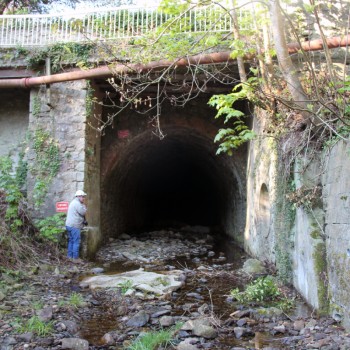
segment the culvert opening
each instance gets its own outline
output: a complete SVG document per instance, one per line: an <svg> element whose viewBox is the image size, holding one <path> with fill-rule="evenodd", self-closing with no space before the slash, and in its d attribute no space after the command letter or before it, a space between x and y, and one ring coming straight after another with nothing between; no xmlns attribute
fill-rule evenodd
<svg viewBox="0 0 350 350"><path fill-rule="evenodd" d="M242 177L245 172L245 151L237 152L236 157L220 156L215 155L216 148L211 138L204 137L189 129L176 127L172 129L165 130L167 135L162 141L155 137L148 131L134 138L128 146L124 148L113 169L103 180L102 195L102 218L104 235L115 237L124 232L129 233L136 233L154 229L192 225L209 226L217 232L225 233L231 236L242 236L245 219L245 182Z"/></svg>

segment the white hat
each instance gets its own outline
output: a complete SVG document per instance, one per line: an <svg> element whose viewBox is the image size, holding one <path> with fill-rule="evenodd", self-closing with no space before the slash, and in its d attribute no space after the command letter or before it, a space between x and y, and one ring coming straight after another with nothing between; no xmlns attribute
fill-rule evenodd
<svg viewBox="0 0 350 350"><path fill-rule="evenodd" d="M86 193L84 191L80 190L78 190L77 192L76 190L75 197L80 196L86 196Z"/></svg>

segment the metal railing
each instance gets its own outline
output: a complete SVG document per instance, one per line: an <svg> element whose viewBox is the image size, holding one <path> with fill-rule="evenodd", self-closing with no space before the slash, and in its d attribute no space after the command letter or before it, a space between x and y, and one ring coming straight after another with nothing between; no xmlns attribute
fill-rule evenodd
<svg viewBox="0 0 350 350"><path fill-rule="evenodd" d="M21 46L25 47L36 46L44 46L59 42L105 41L140 37L162 25L170 22L173 17L154 8L133 8L120 7L106 10L99 10L59 15L0 15L0 47L12 47ZM215 32L229 32L232 27L232 19L228 12L217 6L210 6L191 10L185 13L182 19L171 24L184 33L192 33L208 31ZM246 11L239 14L240 18L248 16Z"/></svg>

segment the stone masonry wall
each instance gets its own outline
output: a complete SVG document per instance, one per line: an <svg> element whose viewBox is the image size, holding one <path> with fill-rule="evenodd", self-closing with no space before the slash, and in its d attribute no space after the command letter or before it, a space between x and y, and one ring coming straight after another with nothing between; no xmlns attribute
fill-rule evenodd
<svg viewBox="0 0 350 350"><path fill-rule="evenodd" d="M49 89L42 87L31 90L30 107L30 130L32 143L36 130L43 129L51 133L52 138L57 141L59 147L60 165L58 174L53 180L49 187L47 195L44 204L36 212L36 216L46 216L55 214L55 204L59 201L72 201L76 190L80 189L84 189L85 169L85 143L86 115L85 100L87 91L86 90L86 81L77 81L54 84ZM29 203L34 204L34 188L36 180L30 171L28 177L28 193ZM29 151L28 160L29 169L38 167L41 159L37 159L32 146Z"/></svg>

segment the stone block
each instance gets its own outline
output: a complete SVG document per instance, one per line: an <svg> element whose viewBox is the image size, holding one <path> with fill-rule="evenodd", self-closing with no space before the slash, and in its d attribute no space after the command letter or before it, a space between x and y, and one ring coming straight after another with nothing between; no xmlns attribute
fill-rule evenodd
<svg viewBox="0 0 350 350"><path fill-rule="evenodd" d="M85 170L85 162L82 161L77 163L75 168L76 170L76 171L80 172L84 172Z"/></svg>
<svg viewBox="0 0 350 350"><path fill-rule="evenodd" d="M76 176L76 180L82 182L84 181L85 177L84 172L77 172Z"/></svg>

